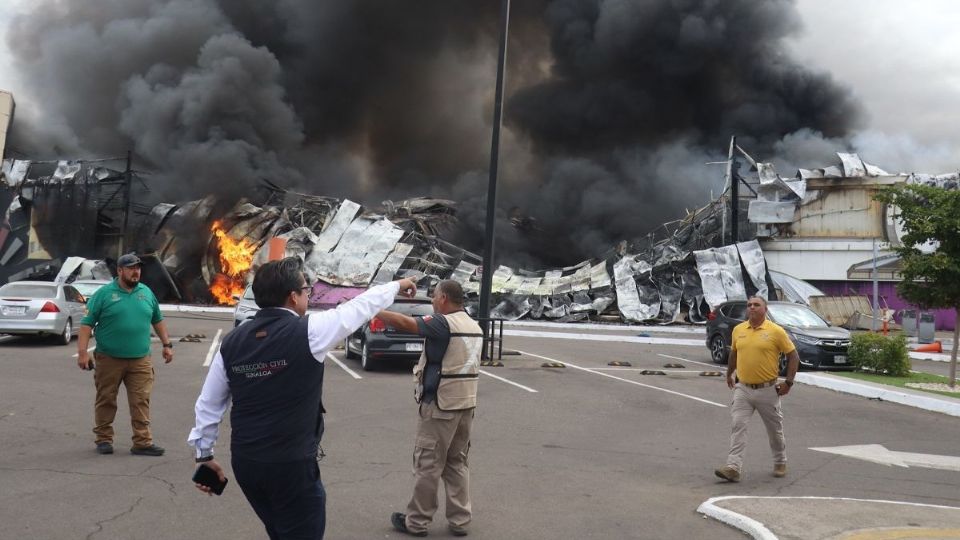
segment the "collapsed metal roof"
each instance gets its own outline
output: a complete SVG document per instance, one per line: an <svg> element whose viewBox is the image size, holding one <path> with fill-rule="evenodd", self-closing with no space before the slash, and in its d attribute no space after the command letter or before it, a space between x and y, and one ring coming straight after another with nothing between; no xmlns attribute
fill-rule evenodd
<svg viewBox="0 0 960 540"><path fill-rule="evenodd" d="M494 304L490 316L512 320L524 317L571 321L601 316L629 321L702 322L712 305L758 291L767 292L766 267L758 244L754 241L714 249L722 206L711 204L664 228L668 233L659 241L646 240L631 245L625 242L604 257L561 268L537 270L499 266L491 279ZM410 275L428 285L445 278L461 282L468 296L468 309L474 309L481 283L481 258L432 234L453 225L456 205L451 201L424 198L385 202L381 208L367 209L353 201L300 195L298 201L291 206L239 204L220 218L228 237L255 246L250 274L268 259L270 238L284 238L286 255L301 257L311 280L322 281L324 290L346 288L358 292L371 285ZM183 227L172 219L156 232L168 243L158 249L164 262L173 262L178 234L168 232ZM212 235L202 253L203 279L209 284L221 267ZM194 222L208 221L209 202L193 202ZM159 205L154 213L160 215L177 211L167 205ZM747 269L747 284L741 272L741 265Z"/></svg>
<svg viewBox="0 0 960 540"><path fill-rule="evenodd" d="M431 283L448 277L462 283L472 303L480 292L481 257L443 240L442 235L456 224L456 204L449 200L422 198L383 202L379 208L366 208L352 201L290 192L271 185L272 194L259 206L243 200L224 213L214 196L181 204L158 203L138 224L134 243L156 256L169 297L191 301L209 299L208 288L221 269L217 244L209 226L217 218L230 238L250 243L255 249L252 269L266 261L270 238L286 239L286 254L301 257L312 280L318 280L335 297L339 289L355 291L402 276L416 276ZM501 266L493 270L494 317L509 319L525 317L570 321L592 318L617 319L632 322L702 322L709 310L721 302L755 293L766 296L772 285L760 246L755 240L724 246L722 224L727 207L723 197L640 239L622 242L602 256L563 268L533 270ZM741 150L758 172L757 199L749 202L749 220L762 225L792 220L794 209L817 192L808 188L808 182L826 178L865 177L888 174L853 154L839 154L840 166L799 170L793 179L780 177L770 164L757 162ZM24 197L30 197L30 188L98 184L123 180L124 173L89 162L48 162L46 171L35 162L6 160L1 171L6 184L19 192L7 210L8 218L15 216ZM954 175L910 175L908 181L956 187L958 177Z"/></svg>
<svg viewBox="0 0 960 540"><path fill-rule="evenodd" d="M312 280L318 280L329 297L348 297L369 286L403 276L413 276L430 283L449 278L462 282L473 309L480 289L482 258L441 238L456 222L456 205L453 201L425 198L383 202L379 208L366 208L352 201L290 192L268 183L270 194L260 206L242 200L224 213L214 195L181 204L162 203L141 212L131 243L155 261L151 286L157 288L158 296L187 302L210 301L209 288L222 269L212 223L218 220L231 240L248 242L254 248L252 270L267 260L270 238L286 239L286 254L301 257ZM600 257L563 268L533 270L501 266L493 271L494 317L513 319L524 317L569 321L598 318L632 321L703 321L714 300L738 297L754 285L733 284L742 279L739 266L756 267L759 247L748 243L716 253L709 251L721 243L720 225L725 206L718 200L636 241L623 242ZM99 162L6 160L1 171L7 187L16 192L7 210L8 222L17 222L24 199L32 205L36 188L47 190L52 201L55 193L87 193L86 185L95 187L95 207L115 197L127 174L102 166ZM69 224L48 211L43 220ZM717 282L712 279L714 268L727 279ZM63 251L63 247L47 240L53 251ZM40 267L32 266L20 272L35 273ZM95 243L90 240L70 243L80 245ZM55 254L64 258L77 252ZM29 224L32 217L18 220Z"/></svg>

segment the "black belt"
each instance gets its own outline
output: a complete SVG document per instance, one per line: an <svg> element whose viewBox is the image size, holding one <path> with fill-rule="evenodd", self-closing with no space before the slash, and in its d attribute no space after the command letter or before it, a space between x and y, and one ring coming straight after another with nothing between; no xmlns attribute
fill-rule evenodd
<svg viewBox="0 0 960 540"><path fill-rule="evenodd" d="M768 381L756 384L747 383L741 382L744 386L754 389L758 389L767 387L775 385L777 383L777 379L773 379Z"/></svg>

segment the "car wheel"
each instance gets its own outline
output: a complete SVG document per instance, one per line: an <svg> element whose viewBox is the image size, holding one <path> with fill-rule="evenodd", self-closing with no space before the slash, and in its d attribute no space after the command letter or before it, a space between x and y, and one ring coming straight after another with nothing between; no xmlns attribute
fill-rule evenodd
<svg viewBox="0 0 960 540"><path fill-rule="evenodd" d="M60 336L59 335L57 339L57 343L64 346L69 345L72 339L72 326L71 321L69 317L65 323L64 329Z"/></svg>
<svg viewBox="0 0 960 540"><path fill-rule="evenodd" d="M350 350L350 338L348 335L344 342L344 351L346 359L354 359L358 358L358 355Z"/></svg>
<svg viewBox="0 0 960 540"><path fill-rule="evenodd" d="M726 346L723 337L719 334L712 337L710 343L710 352L713 362L717 364L727 364L728 356L726 353Z"/></svg>
<svg viewBox="0 0 960 540"><path fill-rule="evenodd" d="M371 371L375 369L376 365L376 361L369 356L369 350L368 346L365 341L362 346L360 361L362 369L366 371Z"/></svg>

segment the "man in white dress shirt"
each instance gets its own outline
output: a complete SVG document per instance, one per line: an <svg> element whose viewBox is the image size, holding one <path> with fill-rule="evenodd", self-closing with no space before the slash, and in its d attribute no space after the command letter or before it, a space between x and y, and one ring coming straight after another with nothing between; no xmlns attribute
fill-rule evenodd
<svg viewBox="0 0 960 540"><path fill-rule="evenodd" d="M219 425L231 401L231 464L238 484L272 539L321 539L325 529L325 493L316 459L323 428L322 386L324 359L327 352L393 302L398 293L412 296L416 291L415 283L407 278L374 287L334 309L306 316L309 286L306 282L300 258L290 257L264 264L256 273L253 284L254 298L261 309L256 316L228 334L214 358L195 408L196 422L187 442L195 448L197 462L209 466L223 479L223 469L214 458L213 449L219 433ZM211 493L208 487L196 485L202 492Z"/></svg>

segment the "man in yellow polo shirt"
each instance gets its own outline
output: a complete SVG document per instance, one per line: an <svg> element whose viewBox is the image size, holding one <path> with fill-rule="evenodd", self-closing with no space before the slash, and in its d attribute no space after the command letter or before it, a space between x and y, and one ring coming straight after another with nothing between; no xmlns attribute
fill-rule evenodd
<svg viewBox="0 0 960 540"><path fill-rule="evenodd" d="M780 397L789 393L799 364L799 356L793 343L784 329L766 318L766 300L755 296L748 299L747 308L748 319L733 329L727 372L727 384L734 392L731 408L732 420L731 448L725 466L715 470L716 476L731 482L738 482L740 478L748 423L754 411L758 412L766 428L774 460L773 476L782 477L786 475L786 458ZM779 359L781 354L786 355L788 362L786 380L778 384Z"/></svg>

